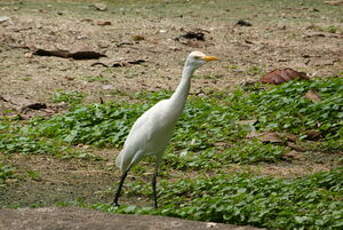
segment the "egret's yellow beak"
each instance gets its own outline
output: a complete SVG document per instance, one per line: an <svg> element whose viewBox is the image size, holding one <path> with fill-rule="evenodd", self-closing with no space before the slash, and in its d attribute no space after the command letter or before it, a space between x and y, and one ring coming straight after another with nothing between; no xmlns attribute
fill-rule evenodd
<svg viewBox="0 0 343 230"><path fill-rule="evenodd" d="M211 61L219 60L217 57L213 56L206 56L202 57L202 59L208 62Z"/></svg>

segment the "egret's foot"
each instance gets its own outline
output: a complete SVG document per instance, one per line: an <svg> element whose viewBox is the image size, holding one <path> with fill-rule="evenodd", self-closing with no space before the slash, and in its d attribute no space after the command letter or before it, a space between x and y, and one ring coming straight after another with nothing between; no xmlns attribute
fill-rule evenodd
<svg viewBox="0 0 343 230"><path fill-rule="evenodd" d="M121 205L117 202L113 202L110 204L114 207L119 207Z"/></svg>
<svg viewBox="0 0 343 230"><path fill-rule="evenodd" d="M152 196L153 202L153 206L156 210L158 207L157 196L158 198L156 186L158 171L158 165L157 165L155 173L153 174L152 181L152 189L153 193Z"/></svg>
<svg viewBox="0 0 343 230"><path fill-rule="evenodd" d="M153 208L158 209L158 204L156 200L155 200L153 204Z"/></svg>

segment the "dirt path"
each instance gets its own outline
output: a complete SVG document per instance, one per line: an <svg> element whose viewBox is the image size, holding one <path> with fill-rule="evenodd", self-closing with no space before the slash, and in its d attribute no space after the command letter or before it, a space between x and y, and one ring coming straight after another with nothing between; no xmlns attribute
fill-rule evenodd
<svg viewBox="0 0 343 230"><path fill-rule="evenodd" d="M170 230L174 229L185 230L203 230L207 229L222 230L255 230L259 229L247 226L241 227L231 225L226 225L222 224L190 221L167 217L151 216L121 215L115 215L107 214L91 210L75 208L39 208L37 209L4 209L0 210L0 228L3 230L10 230L14 229L19 230L51 230L55 229L82 230L114 230L112 229L121 230Z"/></svg>

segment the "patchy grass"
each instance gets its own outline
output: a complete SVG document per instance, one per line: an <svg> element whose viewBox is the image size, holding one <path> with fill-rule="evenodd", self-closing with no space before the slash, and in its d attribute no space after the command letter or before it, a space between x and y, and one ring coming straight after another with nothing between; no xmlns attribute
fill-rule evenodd
<svg viewBox="0 0 343 230"><path fill-rule="evenodd" d="M128 133L129 129L133 122L147 107L139 105L102 104L93 104L86 106L78 106L71 111L62 115L58 115L48 120L38 120L33 121L28 129L30 133L35 133L39 136L45 136L51 138L57 138L67 143L75 144L79 143L88 144L92 144L100 147L105 145L120 146L123 142L125 137Z"/></svg>
<svg viewBox="0 0 343 230"><path fill-rule="evenodd" d="M67 91L59 90L54 93L51 100L55 103L64 102L70 105L76 105L81 103L85 97L86 95L80 92L76 91Z"/></svg>
<svg viewBox="0 0 343 230"><path fill-rule="evenodd" d="M15 168L14 168L11 166L4 163L0 162L0 188L4 186L6 182L7 179L10 179L15 177Z"/></svg>
<svg viewBox="0 0 343 230"><path fill-rule="evenodd" d="M257 140L248 141L244 140L247 134L253 129L260 131L276 131L296 134L302 139L308 138L307 131L314 130L320 133L321 141L317 148L325 146L329 150L342 150L342 141L343 131L342 120L343 114L342 110L343 98L342 92L343 78L329 78L310 81L295 81L263 90L256 87L243 90L238 88L232 95L217 95L198 97L191 97L181 118L177 125L175 134L168 152L180 152L189 161L195 162L193 158L206 159L214 157L222 164L222 160L232 163L249 163L261 161L273 161L280 157L285 150L282 146L265 145ZM60 143L65 145L74 144L91 144L99 147L108 146L121 147L134 121L155 102L169 96L171 92L165 91L156 93L135 95L148 104L122 104L111 103L105 104L77 105L79 98L78 94L69 97L62 93L59 97L75 105L70 111L46 120L42 118L33 119L28 125L10 125L3 122L1 126L1 136L0 149L5 152L39 153L50 152L58 152L58 149L53 149ZM317 90L321 97L321 101L315 103L304 97L308 90ZM255 124L247 129L236 122L248 119L256 119Z"/></svg>
<svg viewBox="0 0 343 230"><path fill-rule="evenodd" d="M341 202L342 196L342 168L298 178L277 178L263 175L263 173L253 174L254 170L247 168L234 173L228 171L234 164L259 166L260 170L266 165L284 161L283 155L291 150L282 144L264 143L257 139L245 138L253 129L258 132L269 131L294 134L299 137L299 142L306 146L307 130L317 130L321 137L316 141L312 141L310 152L302 156L309 161L323 163L333 160L333 165L338 165L342 158L329 158L311 153L326 146L326 150L333 152L342 151L342 78L330 78L307 81L295 81L276 86L255 85L236 89L232 94L215 93L207 96L191 96L183 114L177 125L175 134L167 151L162 169L161 194L161 209L155 210L133 206L125 206L114 208L104 204L98 204L91 207L98 209L118 213L152 214L174 216L197 220L251 225L273 229L311 228L316 229L340 229L343 210ZM170 91L150 92L140 93L130 97L137 103L126 104L120 103L92 104L86 105L74 103L69 112L48 118L36 118L23 124L18 121L5 119L1 124L0 150L9 154L20 152L27 154L52 154L64 159L103 160L97 155L80 151L69 151L75 145L92 145L98 147L121 147L130 128L135 120L154 103L171 95ZM126 183L128 191L123 197L139 197L149 200L150 188L145 175L144 178ZM308 90L316 90L322 99L318 102L313 102L303 97ZM61 205L91 206L83 199L66 202L56 202ZM132 173L147 175L147 163L136 165ZM38 171L28 170L25 175L33 180L40 180L44 177ZM178 173L194 173L193 177L176 180L170 171ZM12 176L11 171L2 166L2 177ZM250 119L257 120L252 125L243 125L239 122ZM62 151L67 153L58 154Z"/></svg>
<svg viewBox="0 0 343 230"><path fill-rule="evenodd" d="M57 139L48 138L43 136L39 136L29 128L29 127L26 123L22 123L16 120L12 120L5 118L1 121L0 119L0 153L13 154L18 153L27 155L32 154L40 154L53 156L64 159L76 158L79 159L92 159L99 160L102 158L89 153L88 153L81 149L77 149L67 143ZM30 122L33 122L37 119L34 119Z"/></svg>
<svg viewBox="0 0 343 230"><path fill-rule="evenodd" d="M250 89L246 91L239 89L229 96L219 95L199 97L191 97L189 102L178 124L172 142L172 151L178 151L197 152L214 147L219 143L224 142L230 145L248 134L248 130L235 122L241 120L256 119L257 121L253 128L259 131L276 131L287 132L299 135L301 139L307 139L307 130L315 130L319 132L323 142L330 141L337 143L336 149L340 149L343 134L342 123L343 114L342 110L343 98L342 92L343 78L329 78L310 81L294 81L264 90L258 90ZM163 91L145 95L144 102L148 99L148 104L117 104L113 103L107 104L92 104L87 106L81 105L64 114L55 116L49 120L35 119L25 129L27 133L41 137L56 138L67 143L76 144L80 143L100 146L111 145L120 148L131 126L136 119L155 102L169 96L169 92ZM318 91L322 99L315 103L304 97L307 90L314 90ZM139 94L137 98L142 98L143 94ZM327 144L328 148L334 144Z"/></svg>
<svg viewBox="0 0 343 230"><path fill-rule="evenodd" d="M313 129L321 133L324 140L340 140L343 134L342 123L343 111L342 107L343 101L343 78L330 78L328 79L318 79L311 81L292 81L266 90L262 90L250 94L247 99L243 97L247 93L243 91L236 91L233 100L240 101L232 103L231 109L241 113L241 118L249 119L254 118L258 120L257 129L262 130L285 131L301 135L302 140L307 138L306 131ZM304 97L309 90L314 90L318 92L321 97L320 101L315 103Z"/></svg>
<svg viewBox="0 0 343 230"><path fill-rule="evenodd" d="M303 228L316 229L338 229L342 227L343 207L341 200L343 196L342 183L343 168L338 168L329 172L322 172L307 177L294 179L277 179L269 177L259 177L249 174L219 175L204 178L200 177L180 180L171 184L165 180L161 182L161 195L160 199L162 208L155 210L151 208L142 208L135 206L122 206L118 208L102 204L92 205L93 208L116 213L143 214L152 214L172 216L196 220L220 222L243 225L247 224L260 227L266 227L270 229L299 229ZM132 196L150 196L149 184L145 184L130 186Z"/></svg>
<svg viewBox="0 0 343 230"><path fill-rule="evenodd" d="M82 78L84 80L88 82L97 82L106 83L110 82L109 80L104 77L100 75L101 76L86 76Z"/></svg>
<svg viewBox="0 0 343 230"><path fill-rule="evenodd" d="M285 147L271 144L264 144L257 140L253 140L249 141L242 141L232 146L223 146L225 149L213 147L197 151L191 151L183 150L179 156L172 152L172 151L165 156L167 168L173 167L172 168L180 170L201 170L206 169L208 170L218 168L223 169L225 166L230 167L231 163L248 164L254 164L260 162L266 162L270 163L278 161L286 151Z"/></svg>

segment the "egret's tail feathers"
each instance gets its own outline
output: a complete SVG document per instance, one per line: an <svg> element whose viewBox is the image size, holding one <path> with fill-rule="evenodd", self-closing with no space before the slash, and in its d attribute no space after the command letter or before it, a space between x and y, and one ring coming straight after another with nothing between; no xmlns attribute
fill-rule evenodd
<svg viewBox="0 0 343 230"><path fill-rule="evenodd" d="M119 154L116 159L116 166L123 172L127 171L133 165L139 161L143 156L142 151L134 152L124 148Z"/></svg>
<svg viewBox="0 0 343 230"><path fill-rule="evenodd" d="M124 148L119 154L116 159L116 166L123 172L125 172L128 168L131 163L131 159L130 156Z"/></svg>
<svg viewBox="0 0 343 230"><path fill-rule="evenodd" d="M116 159L116 162L115 163L118 168L122 171L122 167L123 165L122 162L123 164L122 158L122 154L123 156L122 152L120 152Z"/></svg>

